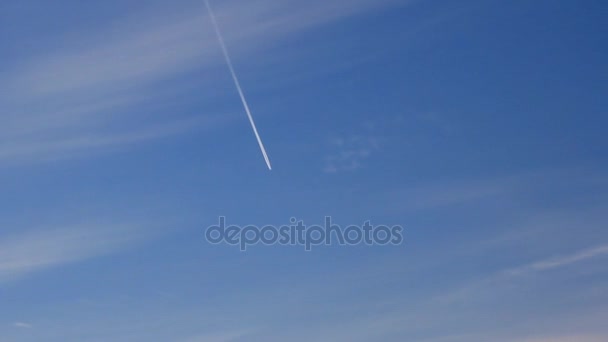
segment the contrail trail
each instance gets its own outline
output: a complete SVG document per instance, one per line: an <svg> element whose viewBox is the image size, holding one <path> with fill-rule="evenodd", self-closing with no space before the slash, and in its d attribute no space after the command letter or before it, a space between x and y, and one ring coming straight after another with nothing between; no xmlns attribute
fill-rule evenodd
<svg viewBox="0 0 608 342"><path fill-rule="evenodd" d="M262 153L266 163L269 170L273 170L272 169L270 161L255 124L252 115L238 79L233 66L226 46L217 22L216 18L208 0L204 0L208 11L220 45L227 64L238 92L244 108L246 112L253 130Z"/></svg>

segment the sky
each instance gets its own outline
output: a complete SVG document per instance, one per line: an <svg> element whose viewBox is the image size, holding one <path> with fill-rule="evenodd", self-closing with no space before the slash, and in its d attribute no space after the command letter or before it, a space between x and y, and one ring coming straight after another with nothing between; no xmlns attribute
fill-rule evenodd
<svg viewBox="0 0 608 342"><path fill-rule="evenodd" d="M608 219L608 96L608 4L598 0L309 0L210 0L274 169L268 171L227 68L202 0L109 0L100 2L23 0L0 3L0 340L10 342L49 341L143 341L222 342L259 341L597 342L608 340ZM396 245L317 246L310 251L294 245L255 245L242 252L236 246L206 242L205 231L223 216L234 225L285 225L291 218L321 225L327 215L340 226L372 224L403 227L403 243Z"/></svg>

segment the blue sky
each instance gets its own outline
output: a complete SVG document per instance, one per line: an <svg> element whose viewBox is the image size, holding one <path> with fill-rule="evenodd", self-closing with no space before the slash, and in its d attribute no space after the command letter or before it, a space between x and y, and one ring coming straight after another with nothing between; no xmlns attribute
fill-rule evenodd
<svg viewBox="0 0 608 342"><path fill-rule="evenodd" d="M101 2L25 0L0 4L0 341L167 341L192 342L287 341L518 341L608 341L608 182L607 95L608 88L607 7L604 1L384 0L239 0L211 1L274 168L267 170L223 59L202 1L183 0L107 1ZM288 224L291 216L318 225L328 214L340 225L371 223L404 226L404 244L397 246L323 246L306 253L300 246L254 246L244 253L232 246L207 244L203 232L223 214L231 224Z"/></svg>

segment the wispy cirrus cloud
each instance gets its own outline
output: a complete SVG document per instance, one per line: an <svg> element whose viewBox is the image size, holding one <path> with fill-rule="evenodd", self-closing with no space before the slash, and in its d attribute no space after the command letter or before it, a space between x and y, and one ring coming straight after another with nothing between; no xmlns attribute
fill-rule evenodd
<svg viewBox="0 0 608 342"><path fill-rule="evenodd" d="M537 261L512 269L506 271L505 274L511 276L523 275L527 273L540 272L569 266L578 263L608 255L608 244L606 244L582 250L571 254L558 257L549 258Z"/></svg>
<svg viewBox="0 0 608 342"><path fill-rule="evenodd" d="M51 161L93 154L97 152L111 150L130 145L138 144L153 140L169 137L191 131L200 130L204 128L217 127L231 117L221 118L211 116L206 118L177 120L161 124L150 124L133 131L117 131L107 134L103 132L89 132L85 134L49 139L35 139L27 141L10 142L0 147L0 159L8 163L30 162L34 157L37 161Z"/></svg>
<svg viewBox="0 0 608 342"><path fill-rule="evenodd" d="M133 140L144 141L181 133L173 128L170 135L161 126L165 125L174 127L184 120L211 116L209 108L201 108L201 113L187 114L171 111L171 104L185 99L174 99L175 94L191 91L192 80L174 83L170 80L186 77L192 70L206 70L195 83L201 87L197 97L213 96L212 91L217 74L213 69L219 66L224 73L218 47L201 2L179 1L170 8L126 15L122 21L111 23L108 27L90 28L80 34L70 34L70 38L57 37L56 47L16 60L5 61L10 67L0 81L1 120L4 124L0 128L0 164L14 159L29 160L47 160L63 154L82 155L76 152L90 149L92 140L97 147L129 145ZM229 1L218 3L216 10L228 43L236 59L245 53L251 54L302 31L378 7L402 2L390 0L377 1L357 0L347 2L335 0L310 2L255 0L251 1ZM217 127L203 119L198 123L202 127ZM170 81L171 91L162 85ZM156 134L145 133L151 131L160 132Z"/></svg>
<svg viewBox="0 0 608 342"><path fill-rule="evenodd" d="M515 282L523 278L533 276L542 276L544 272L552 270L557 271L561 269L565 269L569 266L581 264L592 261L608 254L608 243L594 247L588 248L569 254L558 257L548 257L519 266L496 271L484 277L479 278L470 282L463 286L446 294L442 294L433 300L442 303L448 303L465 301L490 290L495 291L500 288L508 288Z"/></svg>
<svg viewBox="0 0 608 342"><path fill-rule="evenodd" d="M345 137L336 137L330 140L329 155L326 156L325 161L324 172L331 173L354 171L364 166L364 164L380 146L380 139L372 135L352 135Z"/></svg>
<svg viewBox="0 0 608 342"><path fill-rule="evenodd" d="M113 253L144 239L137 225L85 225L55 228L38 229L9 236L3 236L0 240L0 282L14 280L41 271L59 266Z"/></svg>
<svg viewBox="0 0 608 342"><path fill-rule="evenodd" d="M12 324L15 328L24 329L29 329L33 328L33 325L29 324L30 323L20 322L16 322Z"/></svg>

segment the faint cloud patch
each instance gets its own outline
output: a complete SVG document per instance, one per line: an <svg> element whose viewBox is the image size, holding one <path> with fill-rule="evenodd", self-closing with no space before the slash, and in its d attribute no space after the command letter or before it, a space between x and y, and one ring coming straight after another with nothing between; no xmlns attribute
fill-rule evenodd
<svg viewBox="0 0 608 342"><path fill-rule="evenodd" d="M34 327L31 324L23 322L15 322L14 324L13 322L13 327L21 329L30 329Z"/></svg>
<svg viewBox="0 0 608 342"><path fill-rule="evenodd" d="M329 143L329 148L330 154L326 157L325 162L324 172L331 173L354 171L362 167L375 151L379 149L380 143L380 139L371 135L366 136L360 135L351 135L346 137L336 137L331 139Z"/></svg>
<svg viewBox="0 0 608 342"><path fill-rule="evenodd" d="M131 225L93 225L89 225L55 228L36 229L0 239L0 283L13 280L41 271L113 253L149 238L149 230L143 231L143 226Z"/></svg>
<svg viewBox="0 0 608 342"><path fill-rule="evenodd" d="M205 99L212 99L216 81L212 72L205 73L204 81L195 76L197 71L214 69L222 61L214 35L207 25L209 20L204 11L202 2L186 2L164 9L127 11L121 20L108 22L81 30L77 27L66 27L69 32L80 32L64 36L58 33L48 35L53 47L20 58L3 60L3 64L10 66L0 79L0 122L0 166L8 162L46 161L91 155L92 150L116 150L136 142L146 142L182 134L180 129L165 130L163 126L187 128L182 123L211 115L199 113L194 114L174 107L186 104L184 95L194 90ZM216 10L226 29L226 39L236 55L251 56L264 44L268 46L308 30L373 9L399 4L394 0L353 0L346 2L338 0L286 1L255 0L251 1L227 1ZM192 100L198 107L199 95ZM204 127L216 127L203 121ZM40 38L35 35L25 40Z"/></svg>
<svg viewBox="0 0 608 342"><path fill-rule="evenodd" d="M608 254L608 243L594 247L579 251L565 256L548 258L540 260L521 266L500 271L483 278L480 278L468 284L461 288L444 295L439 296L434 298L435 301L446 304L450 303L470 301L473 298L481 293L490 289L494 293L499 288L507 288L515 280L522 277L537 275L547 271L565 269L569 266L582 264L584 262L590 262L597 258L604 257Z"/></svg>
<svg viewBox="0 0 608 342"><path fill-rule="evenodd" d="M515 276L533 272L539 272L554 269L571 265L576 263L603 256L608 255L608 243L594 248L590 248L576 253L564 256L542 260L535 262L516 268L507 271L504 273L511 276Z"/></svg>

